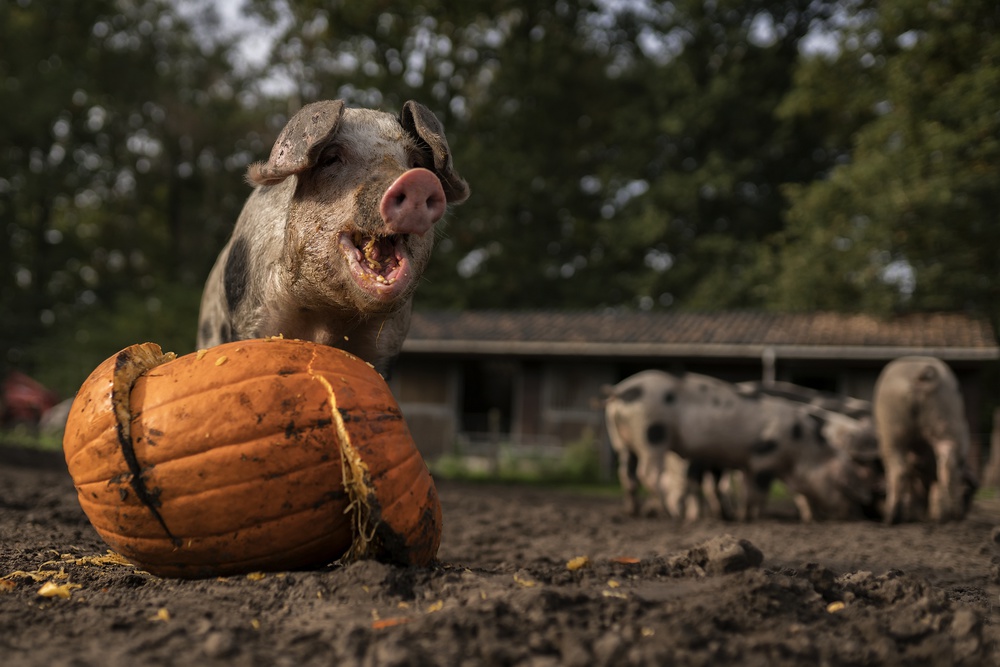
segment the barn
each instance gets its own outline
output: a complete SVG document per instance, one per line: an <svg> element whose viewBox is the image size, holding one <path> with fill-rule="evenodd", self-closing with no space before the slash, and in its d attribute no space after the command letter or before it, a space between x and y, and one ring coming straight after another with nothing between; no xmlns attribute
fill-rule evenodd
<svg viewBox="0 0 1000 667"><path fill-rule="evenodd" d="M646 368L703 373L732 382L775 379L856 398L870 399L878 373L887 362L908 354L940 357L953 368L962 386L974 442L984 446L990 436L987 410L997 398L989 394L989 378L995 378L1000 351L993 328L986 322L956 313L913 314L884 320L861 314L825 313L786 314L757 312L660 313L642 312L474 311L467 312L417 311L390 382L421 451L429 461L467 445L502 442L529 448L555 448L586 438L603 439L603 413L594 406L604 387Z"/></svg>

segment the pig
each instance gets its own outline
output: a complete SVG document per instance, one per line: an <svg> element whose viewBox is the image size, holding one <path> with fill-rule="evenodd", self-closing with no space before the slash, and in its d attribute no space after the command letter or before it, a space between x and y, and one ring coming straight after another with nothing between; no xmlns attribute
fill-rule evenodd
<svg viewBox="0 0 1000 667"><path fill-rule="evenodd" d="M818 421L823 438L835 448L847 454L856 465L856 471L865 481L865 485L874 493L872 501L859 509L866 518L877 518L881 511L879 505L884 498L884 471L878 447L878 440L873 417L873 408L870 401L827 393L789 383L790 382L741 382L736 385L738 391L743 395L751 396L761 394L779 397L799 403Z"/></svg>
<svg viewBox="0 0 1000 667"><path fill-rule="evenodd" d="M692 492L704 472L739 471L743 477L744 499L736 509L737 518L750 519L759 515L772 480L782 479L793 493L802 520L810 521L821 516L844 517L872 498L849 456L830 445L822 434L823 421L799 403L761 394L751 396L739 393L734 385L707 376L690 373L678 376L652 369L635 374L609 389L604 410L609 438L619 458L619 478L625 493L625 510L636 513L638 484L647 487L669 514L691 516ZM716 514L722 503L710 500L710 506ZM686 471L678 459L688 463Z"/></svg>
<svg viewBox="0 0 1000 667"><path fill-rule="evenodd" d="M885 366L877 379L874 392L874 416L879 438L879 447L886 475L886 493L885 522L891 523L928 517L937 521L959 520L965 516L977 484L967 464L970 445L970 435L958 382L949 366L935 357L911 356L896 359Z"/></svg>
<svg viewBox="0 0 1000 667"><path fill-rule="evenodd" d="M237 340L277 335L312 341L343 349L371 363L382 375L387 375L408 331L413 294L432 253L435 227L450 205L466 201L470 189L454 168L452 157L441 123L425 106L411 100L405 103L399 116L370 109L347 108L343 100L309 103L293 116L279 135L266 162L250 165L246 180L255 186L209 276L202 297L197 337L199 349Z"/></svg>

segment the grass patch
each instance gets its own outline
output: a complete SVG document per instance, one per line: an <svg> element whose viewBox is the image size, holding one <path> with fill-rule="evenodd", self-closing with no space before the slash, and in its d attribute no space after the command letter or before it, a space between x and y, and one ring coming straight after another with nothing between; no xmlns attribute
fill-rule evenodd
<svg viewBox="0 0 1000 667"><path fill-rule="evenodd" d="M517 448L501 443L486 454L473 455L467 452L458 451L442 456L430 464L431 472L438 478L478 482L494 482L514 484L529 484L591 490L617 488L602 475L597 441L590 437L554 450Z"/></svg>
<svg viewBox="0 0 1000 667"><path fill-rule="evenodd" d="M992 500L1000 498L1000 488L991 486L978 488L975 499L980 500Z"/></svg>
<svg viewBox="0 0 1000 667"><path fill-rule="evenodd" d="M443 474L434 471L439 469L432 464L431 469L434 479L439 480L463 482L473 484L496 485L510 487L519 487L562 492L580 495L603 497L614 499L619 498L622 492L620 486L616 481L588 482L569 481L557 478L540 476L506 475L493 475L482 473L460 474Z"/></svg>
<svg viewBox="0 0 1000 667"><path fill-rule="evenodd" d="M57 434L43 433L25 426L20 425L12 428L0 430L0 443L7 446L46 451L62 451L62 431Z"/></svg>

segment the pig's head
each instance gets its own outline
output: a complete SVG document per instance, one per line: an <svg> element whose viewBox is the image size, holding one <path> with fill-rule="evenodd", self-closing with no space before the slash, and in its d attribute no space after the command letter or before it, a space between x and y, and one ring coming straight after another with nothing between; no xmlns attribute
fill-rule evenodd
<svg viewBox="0 0 1000 667"><path fill-rule="evenodd" d="M828 439L829 413L804 406L799 410L793 430L797 433L796 459L788 482L793 491L805 497L819 517L842 519L868 513L874 501L874 481L866 468L854 461L846 450L836 446Z"/></svg>
<svg viewBox="0 0 1000 667"><path fill-rule="evenodd" d="M406 102L399 117L375 110L346 108L342 100L311 103L300 110L285 126L275 143L268 161L250 166L247 179L263 191L269 188L292 188L284 231L284 262L288 283L295 297L305 308L358 313L383 313L393 311L408 301L429 259L433 245L435 224L443 217L448 203L460 203L469 196L469 187L453 168L451 154L441 123L427 108L413 101Z"/></svg>
<svg viewBox="0 0 1000 667"><path fill-rule="evenodd" d="M831 519L842 519L855 518L862 515L873 515L871 508L875 501L871 482L866 476L864 470L848 457L838 452L822 463L797 472L798 477L805 481L803 493L808 497L819 515Z"/></svg>

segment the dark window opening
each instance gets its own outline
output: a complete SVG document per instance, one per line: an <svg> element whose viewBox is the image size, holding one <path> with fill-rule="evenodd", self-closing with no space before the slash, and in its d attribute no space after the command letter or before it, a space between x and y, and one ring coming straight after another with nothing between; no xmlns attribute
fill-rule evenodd
<svg viewBox="0 0 1000 667"><path fill-rule="evenodd" d="M511 429L515 367L510 361L471 361L463 367L463 390L461 415L462 431L468 433L510 433Z"/></svg>

